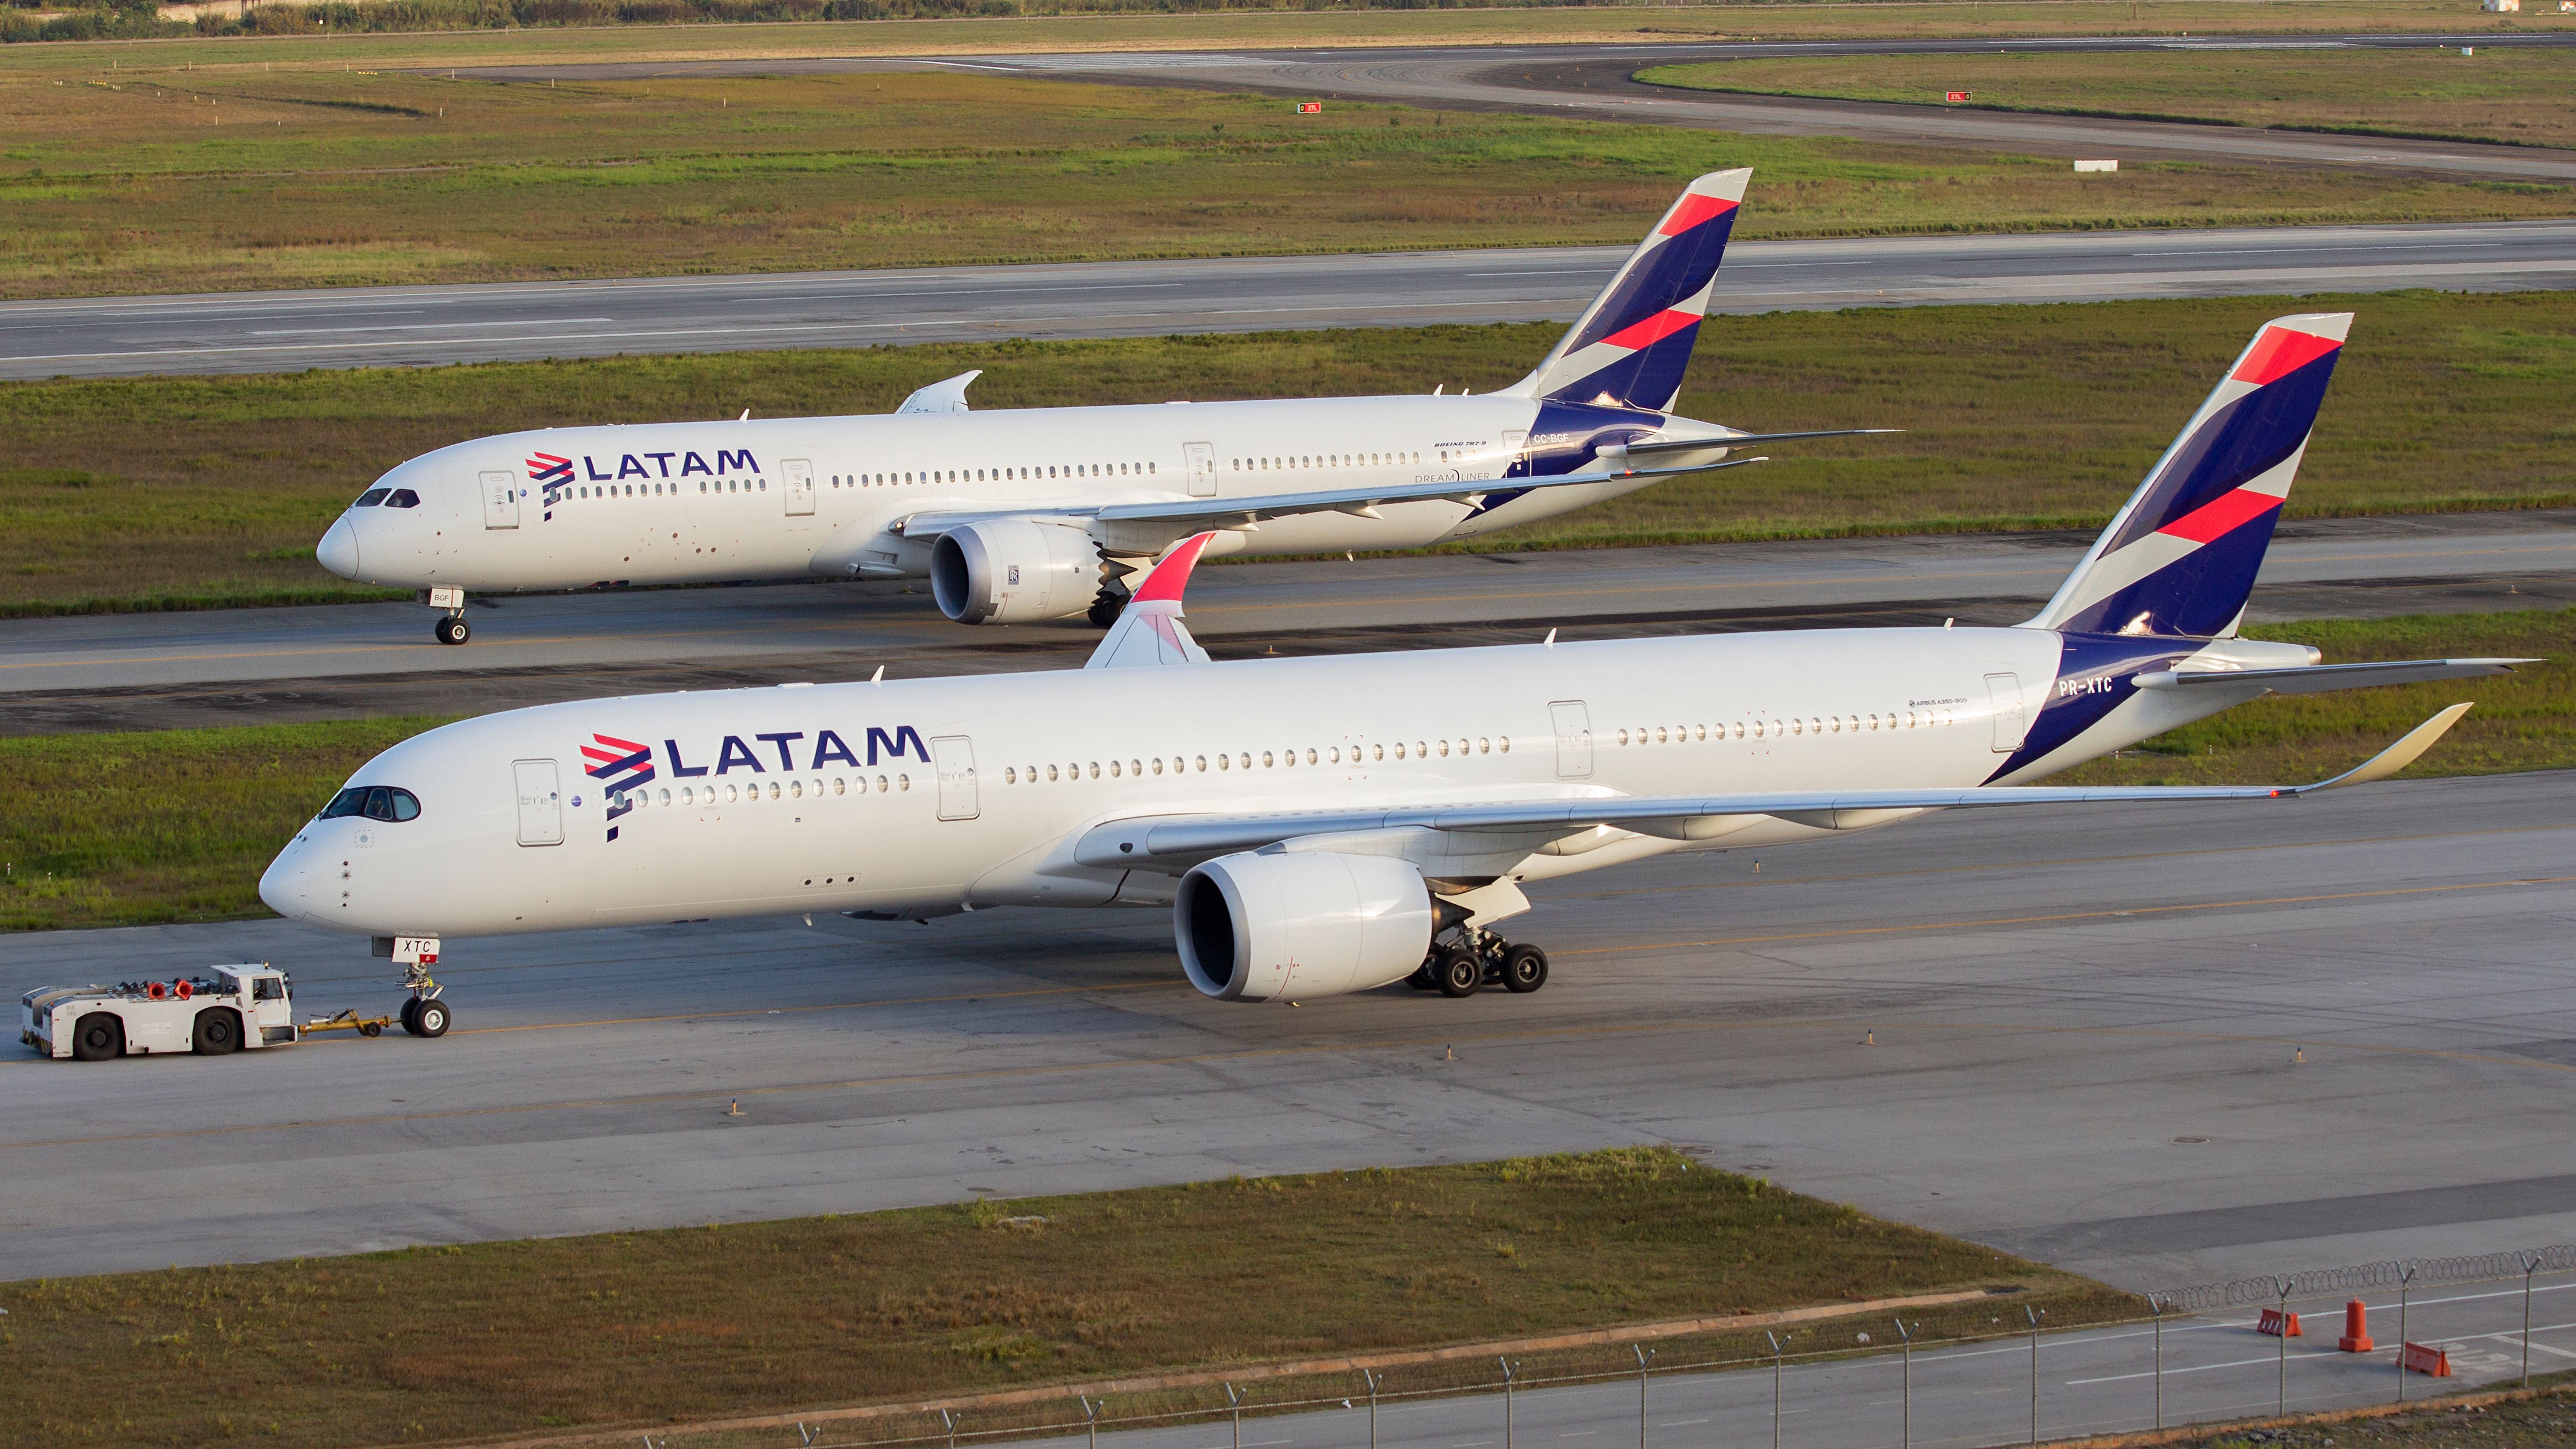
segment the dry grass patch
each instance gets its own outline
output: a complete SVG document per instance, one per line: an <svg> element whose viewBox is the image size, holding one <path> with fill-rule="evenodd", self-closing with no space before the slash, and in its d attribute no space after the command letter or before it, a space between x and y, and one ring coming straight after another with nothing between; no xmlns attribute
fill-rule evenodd
<svg viewBox="0 0 2576 1449"><path fill-rule="evenodd" d="M0 297L1470 246L1633 242L1690 175L1745 164L1761 173L1740 234L1754 236L2158 225L2235 225L2563 216L2567 188L2263 167L2139 164L2104 186L2042 158L1343 103L1304 117L1279 99L939 72L611 81L541 87L391 71L183 67L149 49L120 53L112 74L1 66Z"/></svg>
<svg viewBox="0 0 2576 1449"><path fill-rule="evenodd" d="M2454 50L2378 50L2071 55L2019 54L1760 60L1656 68L1639 74L1644 81L1696 89L1936 104L1950 91L1968 91L1976 108L2145 118L2554 146L2576 145L2576 55L2562 50L2506 48L2465 56Z"/></svg>
<svg viewBox="0 0 2576 1449"><path fill-rule="evenodd" d="M2135 1306L2100 1286L1961 1242L1695 1165L1669 1149L1633 1148L1481 1165L1220 1182L1012 1202L1008 1214L1045 1220L1016 1228L991 1209L946 1207L724 1227L438 1248L320 1261L0 1285L0 1414L48 1439L182 1446L234 1434L286 1446L331 1446L676 1421L1338 1353L1404 1348L1988 1285L2021 1288L2063 1322ZM87 1389L105 1372L150 1380L152 1394L98 1395Z"/></svg>

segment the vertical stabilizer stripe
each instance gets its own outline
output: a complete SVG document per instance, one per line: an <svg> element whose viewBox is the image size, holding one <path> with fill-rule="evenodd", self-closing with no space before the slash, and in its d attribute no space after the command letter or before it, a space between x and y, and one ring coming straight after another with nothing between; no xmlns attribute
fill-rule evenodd
<svg viewBox="0 0 2576 1449"><path fill-rule="evenodd" d="M2268 328L2231 375L2235 380L2257 386L2265 385L2339 348L2341 341L2275 325Z"/></svg>
<svg viewBox="0 0 2576 1449"><path fill-rule="evenodd" d="M1690 328L1702 320L1701 315L1675 308L1657 313L1603 339L1599 345L1630 349L1645 348L1677 332Z"/></svg>
<svg viewBox="0 0 2576 1449"><path fill-rule="evenodd" d="M1721 197L1705 195L1694 192L1685 194L1659 228L1659 234L1667 236L1677 235L1734 209L1738 202Z"/></svg>
<svg viewBox="0 0 2576 1449"><path fill-rule="evenodd" d="M2157 532L2203 544L2210 543L2284 503L2284 499L2240 487L2165 526Z"/></svg>

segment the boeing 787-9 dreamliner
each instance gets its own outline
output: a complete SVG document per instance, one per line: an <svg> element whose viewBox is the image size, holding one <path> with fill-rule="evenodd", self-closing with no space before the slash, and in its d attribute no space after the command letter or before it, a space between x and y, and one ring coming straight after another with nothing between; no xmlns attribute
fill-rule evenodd
<svg viewBox="0 0 2576 1449"><path fill-rule="evenodd" d="M1837 432L1747 433L1670 414L1750 172L1739 168L1694 180L1551 353L1522 381L1495 393L967 411L968 374L919 390L892 415L561 428L499 435L445 447L397 466L360 495L317 545L319 562L347 579L425 591L441 643L465 643L468 593L830 577L929 578L940 610L959 623L1014 623L1084 615L1107 626L1128 597L1127 580L1189 536L1212 531L1212 553L1411 548L1550 517L1675 475L1762 460L1732 455L1745 447Z"/></svg>
<svg viewBox="0 0 2576 1449"><path fill-rule="evenodd" d="M2056 788L2030 782L2259 696L2493 674L2525 660L2483 659L2324 664L2311 647L2243 639L2237 628L2351 319L2337 314L2289 316L2265 325L2043 611L2018 627L1805 631L1211 662L1182 621L1182 586L1211 537L1194 537L1153 570L1083 670L624 697L523 709L435 728L371 760L272 863L261 897L291 919L437 951L434 938L828 910L899 919L1009 906L1167 908L1186 979L1216 999L1295 1001L1410 982L1461 997L1488 983L1533 991L1548 977L1547 954L1491 929L1530 908L1523 885L1678 850L1822 841L1944 809L2088 802L2280 800L2385 777L2425 751L2469 706L2454 704L2359 769L2312 786Z"/></svg>

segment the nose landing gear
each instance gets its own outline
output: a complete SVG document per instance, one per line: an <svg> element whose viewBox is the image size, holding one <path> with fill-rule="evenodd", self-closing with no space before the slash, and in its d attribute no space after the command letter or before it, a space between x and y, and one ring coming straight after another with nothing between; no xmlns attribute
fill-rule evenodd
<svg viewBox="0 0 2576 1449"><path fill-rule="evenodd" d="M444 988L430 976L426 966L418 962L407 963L404 988L414 993L402 1003L399 1016L400 1023L407 1034L433 1039L444 1035L452 1023L452 1010L440 997Z"/></svg>
<svg viewBox="0 0 2576 1449"><path fill-rule="evenodd" d="M451 646L466 644L472 633L464 615L465 597L462 588L433 588L425 591L425 603L444 611L434 625L434 637L439 644Z"/></svg>
<svg viewBox="0 0 2576 1449"><path fill-rule="evenodd" d="M1484 985L1497 984L1518 995L1541 990L1549 976L1549 961L1544 951L1535 945L1508 942L1491 932L1461 927L1458 938L1445 945L1436 942L1407 984L1417 990L1435 990L1453 999L1474 995Z"/></svg>

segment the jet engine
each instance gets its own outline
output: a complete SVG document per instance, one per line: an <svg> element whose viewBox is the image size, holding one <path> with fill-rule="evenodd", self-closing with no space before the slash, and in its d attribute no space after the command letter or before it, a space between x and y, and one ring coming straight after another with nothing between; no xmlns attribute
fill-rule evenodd
<svg viewBox="0 0 2576 1449"><path fill-rule="evenodd" d="M1085 613L1100 590L1100 554L1084 529L1024 518L982 520L941 534L931 545L930 574L935 602L947 618L964 624L1031 622Z"/></svg>
<svg viewBox="0 0 2576 1449"><path fill-rule="evenodd" d="M1435 930L1436 912L1420 871L1406 861L1341 853L1234 853L1203 863L1185 874L1174 899L1174 922L1179 953L1191 983L1205 995L1222 1000L1308 999L1368 990L1404 979L1423 963Z"/></svg>

